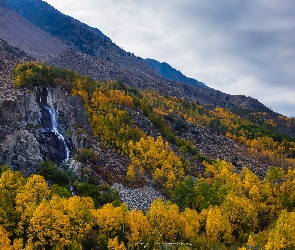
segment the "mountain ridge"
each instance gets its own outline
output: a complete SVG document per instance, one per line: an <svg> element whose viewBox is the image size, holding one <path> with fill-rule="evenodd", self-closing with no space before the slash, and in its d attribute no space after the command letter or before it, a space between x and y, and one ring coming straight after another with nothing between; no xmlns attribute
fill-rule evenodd
<svg viewBox="0 0 295 250"><path fill-rule="evenodd" d="M0 37L5 40L10 44L16 47L18 47L29 55L41 60L45 60L48 58L58 54L64 50L68 49L67 46L60 41L52 37L48 34L34 25L30 22L24 18L19 15L5 3L2 1L3 4L0 7Z"/></svg>
<svg viewBox="0 0 295 250"><path fill-rule="evenodd" d="M169 79L176 81L185 83L190 85L194 85L199 87L206 88L207 86L203 83L196 80L192 78L190 78L184 75L178 70L175 69L167 63L166 62L162 62L162 63L153 59L148 58L147 60L146 58L147 63L153 68L162 76Z"/></svg>
<svg viewBox="0 0 295 250"><path fill-rule="evenodd" d="M151 68L145 70L150 71L154 70L162 77L167 78L166 75L161 72L156 70L148 64L144 65L147 61L141 58L135 56L129 52L125 51L115 44L105 35L98 29L90 27L86 24L82 23L75 19L61 13L45 2L38 0L29 0L25 1L7 0L6 2L21 15L37 26L55 37L59 38L69 46L87 54L92 56L94 55L102 59L113 62L116 64L122 64L122 62L127 65L132 63L135 68L137 63L141 69L149 67ZM193 79L185 77L178 71L175 78L168 77L168 79L175 81L181 80L182 83L193 84L199 87L204 87L205 85ZM128 60L122 60L122 57L126 57L127 56ZM55 23L51 22L55 19Z"/></svg>

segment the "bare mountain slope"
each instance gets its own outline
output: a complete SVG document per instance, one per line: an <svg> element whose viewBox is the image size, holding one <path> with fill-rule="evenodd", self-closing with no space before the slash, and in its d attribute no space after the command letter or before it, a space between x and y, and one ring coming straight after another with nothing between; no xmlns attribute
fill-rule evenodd
<svg viewBox="0 0 295 250"><path fill-rule="evenodd" d="M35 26L30 22L21 16L13 10L2 0L0 0L0 38L6 41L11 45L17 47L25 52L29 55L39 60L44 60L53 56L67 49L67 46L60 41L52 37L48 34Z"/></svg>

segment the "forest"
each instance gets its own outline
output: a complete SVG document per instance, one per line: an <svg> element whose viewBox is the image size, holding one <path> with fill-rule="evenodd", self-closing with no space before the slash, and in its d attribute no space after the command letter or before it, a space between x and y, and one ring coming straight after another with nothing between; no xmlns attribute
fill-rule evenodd
<svg viewBox="0 0 295 250"><path fill-rule="evenodd" d="M128 158L130 162L125 179L126 183L132 187L144 182L149 177L157 188L166 195L169 201L155 200L148 211L136 211L118 200L118 196L112 189L104 196L93 186L89 187L83 180L77 180L76 185L80 189L79 195L70 196L67 185L57 181L62 174L55 169L57 175L49 181L48 168L55 168L50 164L43 164L35 175L25 177L19 172L12 171L6 166L1 167L0 190L0 243L1 249L93 249L98 246L102 249L295 249L295 176L294 163L295 139L278 131L276 122L263 113L246 115L233 110L216 107L209 109L192 102L172 96L163 96L156 92L141 91L129 88L121 81L98 82L69 70L48 66L43 63L24 63L17 66L13 75L16 87L32 89L36 86L47 87L62 86L72 95L80 95L83 100L94 135L113 147L121 154ZM182 137L166 122L175 114L192 123L204 126L215 133L220 133L246 146L254 157L263 157L272 165L263 178L257 175L245 166L239 170L231 163L221 159L213 160L201 154L190 141ZM156 138L147 135L139 128L134 126L128 110L136 107L141 110L160 132L162 136ZM193 171L191 164L186 158L186 153L202 162L205 171L199 172ZM282 123L291 124L292 120L281 116ZM95 157L86 150L84 157ZM175 152L173 144L179 148Z"/></svg>

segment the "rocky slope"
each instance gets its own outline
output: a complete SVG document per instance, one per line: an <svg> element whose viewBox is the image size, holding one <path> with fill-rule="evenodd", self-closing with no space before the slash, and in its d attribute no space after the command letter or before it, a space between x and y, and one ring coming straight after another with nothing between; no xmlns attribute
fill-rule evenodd
<svg viewBox="0 0 295 250"><path fill-rule="evenodd" d="M11 77L14 68L18 63L26 61L39 60L58 67L71 69L100 81L104 81L121 79L127 86L147 91L154 90L163 95L174 96L186 101L194 101L209 110L219 107L225 108L248 119L262 122L266 119L273 119L278 125L277 130L286 133L290 136L295 136L295 129L277 114L266 107L257 100L250 97L229 95L213 89L196 84L185 84L183 79L175 76L167 80L168 75L152 67L143 59L122 50L98 30L93 29L69 17L63 15L41 1L37 0L16 1L12 0L6 2L17 5L19 9L27 3L27 13L23 8L23 14L31 18L36 24L42 16L35 16L28 10L36 10L43 8L44 13L49 16L57 16L65 26L55 23L50 28L45 21L37 27L8 7L4 1L0 0L0 59L0 165L6 164L13 169L21 170L26 176L33 173L39 162L50 158L61 165L66 157L65 146L69 149L72 157L74 151L83 148L93 148L99 158L95 163L83 164L73 160L70 166L78 176L88 179L95 179L96 184L110 184L118 189L123 200L132 207L140 209L147 209L151 201L157 197L164 197L155 188L149 179L140 187L136 189L128 187L125 178L130 160L92 134L81 97L77 96L72 97L63 89L59 87L52 88L18 89L14 88ZM165 119L165 123L170 126L177 135L190 141L203 156L210 160L223 159L233 163L239 171L245 164L262 178L270 165L268 161L250 152L245 146L225 137L223 133L188 122L178 115ZM155 138L163 134L155 127L140 108L126 108L134 127L138 127L147 135ZM204 170L201 159L185 152L184 157L189 161L191 168L189 173L196 176ZM95 43L84 39L92 32L97 39ZM171 143L171 147L176 154L180 156L180 150L178 146ZM57 133L53 128L52 116L53 112L55 116ZM258 113L264 113L265 118L258 118ZM76 28L81 36L76 37L77 33L72 30ZM58 133L65 139L60 139ZM89 174L84 174L86 168ZM61 28L66 27L65 32ZM71 33L68 37L66 33Z"/></svg>
<svg viewBox="0 0 295 250"><path fill-rule="evenodd" d="M40 129L44 120L44 113L42 113L42 104L39 96L40 90L36 89L32 90L20 89L15 89L13 85L11 77L13 69L20 62L33 60L32 58L15 48L10 46L4 41L0 39L0 122L0 165L6 164L15 169L21 170L25 175L33 172L35 168L41 160L45 160L48 155L48 141L42 145L42 141ZM50 99L55 108L59 112L58 117L63 118L67 122L61 123L64 130L69 130L69 135L67 139L73 147L83 146L83 134L79 134L79 138L75 134L75 128L80 128L87 129L87 118L81 98L79 96L73 97L69 97L64 89L56 88L47 93L51 95Z"/></svg>
<svg viewBox="0 0 295 250"><path fill-rule="evenodd" d="M46 59L54 56L67 49L67 46L57 39L53 38L49 34L38 28L30 22L18 14L13 10L2 0L0 2L0 38L4 39L7 42L12 46L17 47L31 56L39 60L46 60Z"/></svg>

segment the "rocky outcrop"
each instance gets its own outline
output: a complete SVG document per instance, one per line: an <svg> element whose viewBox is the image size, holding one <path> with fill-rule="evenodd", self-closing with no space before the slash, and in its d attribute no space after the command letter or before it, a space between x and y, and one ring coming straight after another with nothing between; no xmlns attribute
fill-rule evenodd
<svg viewBox="0 0 295 250"><path fill-rule="evenodd" d="M11 94L0 98L0 119L1 123L0 130L0 165L6 164L13 169L22 171L25 174L31 174L34 168L42 159L39 148L39 144L33 134L30 133L26 128L28 124L36 126L40 120L40 112L36 103L31 94L23 93L20 91L14 91Z"/></svg>
<svg viewBox="0 0 295 250"><path fill-rule="evenodd" d="M45 88L40 89L36 89L36 97L41 113L41 127L31 131L33 132L41 145L41 149L43 157L51 159L60 165L65 159L69 158L69 152L75 148L79 148L84 146L83 139L89 131L86 113L84 109L84 105L80 96L71 97L64 89L59 87L51 89Z"/></svg>
<svg viewBox="0 0 295 250"><path fill-rule="evenodd" d="M34 172L34 168L42 159L39 147L40 146L35 137L29 131L25 130L19 130L7 135L0 145L0 166L4 163L8 165L11 169L21 171L26 176Z"/></svg>
<svg viewBox="0 0 295 250"><path fill-rule="evenodd" d="M48 158L60 164L64 158L61 152L63 146L58 137L51 130L53 129L48 125L51 124L50 118L46 112L45 106L50 106L55 110L57 119L58 129L65 139L71 149L83 147L83 141L89 131L86 113L83 102L80 96L71 97L64 89L57 87L52 89L42 88L36 88L33 90L13 90L10 95L0 98L0 119L1 123L0 130L0 165L6 164L13 169L21 170L24 174L28 174L32 173L39 162Z"/></svg>

